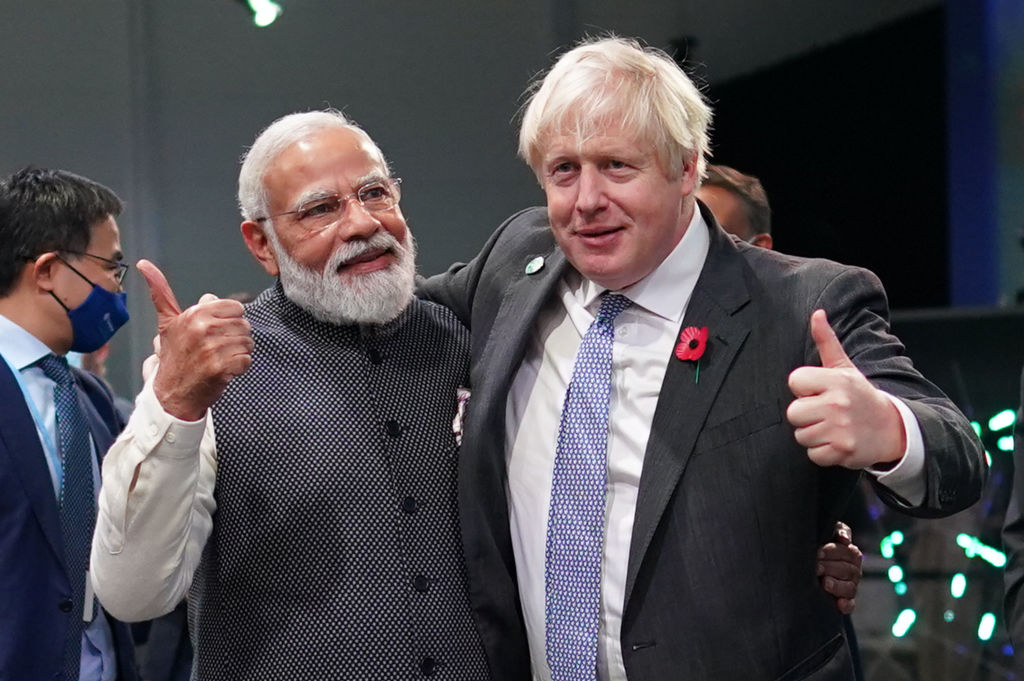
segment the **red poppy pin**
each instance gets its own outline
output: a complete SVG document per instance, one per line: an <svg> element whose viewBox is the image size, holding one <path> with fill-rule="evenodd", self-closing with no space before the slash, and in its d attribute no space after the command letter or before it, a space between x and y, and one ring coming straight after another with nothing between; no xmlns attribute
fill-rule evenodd
<svg viewBox="0 0 1024 681"><path fill-rule="evenodd" d="M684 361L694 361L696 366L695 383L699 382L700 359L703 355L706 349L708 336L708 327L699 327L691 326L684 329L680 334L680 339L675 349L675 354L678 359Z"/></svg>

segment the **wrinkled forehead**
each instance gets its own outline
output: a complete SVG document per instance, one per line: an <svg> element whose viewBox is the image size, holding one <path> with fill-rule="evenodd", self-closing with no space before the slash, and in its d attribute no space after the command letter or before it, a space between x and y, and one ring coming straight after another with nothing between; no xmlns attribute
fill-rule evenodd
<svg viewBox="0 0 1024 681"><path fill-rule="evenodd" d="M298 140L287 147L268 165L265 181L265 185L271 205L295 199L297 193L313 191L330 192L350 192L369 179L388 176L387 165L380 150L365 132L353 128L332 128L313 133Z"/></svg>

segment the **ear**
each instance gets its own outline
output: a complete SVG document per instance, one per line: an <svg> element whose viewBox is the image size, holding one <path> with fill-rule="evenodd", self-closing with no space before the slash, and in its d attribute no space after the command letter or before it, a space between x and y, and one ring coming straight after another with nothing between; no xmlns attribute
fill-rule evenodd
<svg viewBox="0 0 1024 681"><path fill-rule="evenodd" d="M680 184L681 192L683 196L689 196L695 193L698 187L698 179L697 168L698 152L694 152L689 158L685 160L681 173Z"/></svg>
<svg viewBox="0 0 1024 681"><path fill-rule="evenodd" d="M247 220L241 223L240 227L246 246L263 267L268 274L275 277L280 273L276 258L276 254L264 230L269 228L256 221Z"/></svg>
<svg viewBox="0 0 1024 681"><path fill-rule="evenodd" d="M27 277L37 289L53 292L55 286L55 280L57 273L57 269L61 263L55 252L48 252L38 257L26 266L23 276Z"/></svg>
<svg viewBox="0 0 1024 681"><path fill-rule="evenodd" d="M750 241L751 244L768 250L771 250L773 246L773 241L771 235L767 233L758 233Z"/></svg>

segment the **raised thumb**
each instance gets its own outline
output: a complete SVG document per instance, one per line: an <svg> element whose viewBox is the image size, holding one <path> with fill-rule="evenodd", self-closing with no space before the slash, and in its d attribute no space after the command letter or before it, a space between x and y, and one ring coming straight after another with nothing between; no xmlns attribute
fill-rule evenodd
<svg viewBox="0 0 1024 681"><path fill-rule="evenodd" d="M810 330L820 356L822 366L828 368L840 368L854 366L845 352L838 338L828 322L825 310L819 309L813 312L810 321Z"/></svg>
<svg viewBox="0 0 1024 681"><path fill-rule="evenodd" d="M157 316L158 328L162 329L171 321L181 313L181 309L171 288L166 278L157 266L144 258L137 263L137 268L146 281Z"/></svg>

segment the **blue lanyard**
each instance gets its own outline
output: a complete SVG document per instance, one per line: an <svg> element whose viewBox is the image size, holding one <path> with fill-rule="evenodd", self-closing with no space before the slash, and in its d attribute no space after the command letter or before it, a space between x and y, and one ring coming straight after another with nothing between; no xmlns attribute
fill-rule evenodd
<svg viewBox="0 0 1024 681"><path fill-rule="evenodd" d="M19 371L7 358L3 357L14 376L28 406L34 420L46 454L51 463L56 476L56 492L59 498L63 480L63 469L59 451L50 435L43 419Z"/></svg>

